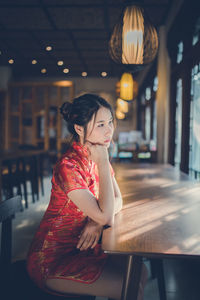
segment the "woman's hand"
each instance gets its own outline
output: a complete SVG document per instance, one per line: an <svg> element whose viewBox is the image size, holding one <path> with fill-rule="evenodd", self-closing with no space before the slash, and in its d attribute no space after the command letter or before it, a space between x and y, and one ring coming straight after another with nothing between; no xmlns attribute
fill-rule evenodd
<svg viewBox="0 0 200 300"><path fill-rule="evenodd" d="M81 233L79 243L78 241L77 248L81 249L79 250L81 251L86 250L89 248L94 248L98 242L102 232L103 228L103 226L90 219L88 219L88 221L83 230Z"/></svg>
<svg viewBox="0 0 200 300"><path fill-rule="evenodd" d="M87 149L88 147L90 159L94 161L97 165L101 163L103 163L109 161L109 157L107 147L103 145L99 144L93 144L88 141L86 143Z"/></svg>

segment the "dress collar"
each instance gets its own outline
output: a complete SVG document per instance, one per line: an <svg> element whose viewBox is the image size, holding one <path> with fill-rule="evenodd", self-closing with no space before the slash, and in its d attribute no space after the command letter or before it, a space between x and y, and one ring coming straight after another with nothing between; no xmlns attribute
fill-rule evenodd
<svg viewBox="0 0 200 300"><path fill-rule="evenodd" d="M88 151L87 146L83 145L79 142L75 142L75 140L72 144L73 149L81 155L79 156L84 156L88 158L89 154Z"/></svg>

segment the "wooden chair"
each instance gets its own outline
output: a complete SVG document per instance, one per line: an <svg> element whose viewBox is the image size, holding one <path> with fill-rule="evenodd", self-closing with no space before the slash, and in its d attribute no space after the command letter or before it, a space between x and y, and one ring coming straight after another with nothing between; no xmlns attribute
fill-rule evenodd
<svg viewBox="0 0 200 300"><path fill-rule="evenodd" d="M32 201L33 203L37 201L35 200L39 200L39 196L38 177L38 171L37 156L35 155L30 155L32 156L27 156L23 157L23 161L25 173L26 182L28 182L29 181L31 185L31 189Z"/></svg>
<svg viewBox="0 0 200 300"><path fill-rule="evenodd" d="M0 272L1 292L1 296L3 300L12 300L16 299L25 300L60 300L64 299L69 300L94 300L96 296L78 295L57 295L49 294L41 290L33 283L28 274L26 270L26 264L25 260L11 263L12 253L12 220L15 215L15 213L21 211L21 196L16 196L14 197L0 202L0 223L2 223L1 241L0 262Z"/></svg>
<svg viewBox="0 0 200 300"><path fill-rule="evenodd" d="M4 196L5 199L13 197L15 193L14 192L14 188L18 189L17 190L17 194L23 196L24 196L25 201L27 204L27 196L25 187L25 178L26 177L22 176L23 171L22 169L23 167L21 161L18 159L11 158L13 159L10 159L4 160L2 166L3 166L2 171L2 188ZM24 189L25 193L24 194L22 193L21 184L23 184Z"/></svg>
<svg viewBox="0 0 200 300"><path fill-rule="evenodd" d="M32 194L33 202L35 202L35 201L34 197L36 193L37 198L37 200L39 196L38 191L38 184L40 180L41 192L42 190L42 195L44 195L43 173L44 172L43 168L44 158L44 153L38 153L40 154L36 154L31 157L24 158L24 163L25 169L27 173L27 181L28 179L31 183ZM27 151L40 150L39 147L33 145L21 144L23 145L19 145L19 149L22 150ZM33 171L30 175L29 173L29 165Z"/></svg>

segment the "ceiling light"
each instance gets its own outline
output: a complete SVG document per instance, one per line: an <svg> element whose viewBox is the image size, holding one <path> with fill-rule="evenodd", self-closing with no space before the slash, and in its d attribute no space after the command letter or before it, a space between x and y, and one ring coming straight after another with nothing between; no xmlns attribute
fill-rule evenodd
<svg viewBox="0 0 200 300"><path fill-rule="evenodd" d="M32 64L37 64L37 60L33 59L32 62Z"/></svg>
<svg viewBox="0 0 200 300"><path fill-rule="evenodd" d="M62 61L58 61L57 64L59 66L61 66L65 63Z"/></svg>
<svg viewBox="0 0 200 300"><path fill-rule="evenodd" d="M118 97L117 101L116 105L117 103L117 109L123 113L127 113L128 111L128 102L125 101L119 98Z"/></svg>
<svg viewBox="0 0 200 300"><path fill-rule="evenodd" d="M102 77L106 77L107 76L107 72L102 72L101 75Z"/></svg>
<svg viewBox="0 0 200 300"><path fill-rule="evenodd" d="M47 71L44 67L42 70L41 68L41 73L43 73L43 74L47 72Z"/></svg>
<svg viewBox="0 0 200 300"><path fill-rule="evenodd" d="M50 46L46 46L46 51L51 51L52 49L52 47Z"/></svg>
<svg viewBox="0 0 200 300"><path fill-rule="evenodd" d="M10 59L8 60L9 64L13 64L14 62L14 60L12 59Z"/></svg>
<svg viewBox="0 0 200 300"><path fill-rule="evenodd" d="M115 26L109 42L109 53L111 57L116 63L123 64L130 68L133 72L142 69L146 65L150 63L155 57L157 52L158 46L158 38L156 30L153 25L149 22L145 12L143 8L137 5L129 5L124 8L123 12L118 22Z"/></svg>
<svg viewBox="0 0 200 300"><path fill-rule="evenodd" d="M121 120L125 118L125 114L118 109L116 111L116 115L117 119Z"/></svg>
<svg viewBox="0 0 200 300"><path fill-rule="evenodd" d="M69 73L69 69L68 68L64 68L66 69L63 69L64 74L65 73Z"/></svg>
<svg viewBox="0 0 200 300"><path fill-rule="evenodd" d="M137 96L138 92L138 86L137 82L133 79L133 77L131 73L123 73L123 74L120 80L120 98L123 100L129 101L134 99Z"/></svg>
<svg viewBox="0 0 200 300"><path fill-rule="evenodd" d="M85 77L87 76L87 72L82 72L82 76Z"/></svg>

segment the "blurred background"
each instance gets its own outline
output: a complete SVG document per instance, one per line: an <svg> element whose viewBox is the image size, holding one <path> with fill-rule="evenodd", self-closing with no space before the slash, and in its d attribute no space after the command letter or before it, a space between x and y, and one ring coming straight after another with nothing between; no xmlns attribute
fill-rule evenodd
<svg viewBox="0 0 200 300"><path fill-rule="evenodd" d="M124 46L122 42L123 28L113 31L116 24L122 24L120 17L131 1L115 0L28 0L0 0L0 127L0 148L2 156L9 152L25 149L34 149L47 151L52 165L65 150L65 144L68 133L59 113L58 109L64 101L70 101L75 97L85 93L96 93L110 102L115 111L117 126L114 136L114 142L110 150L113 159L169 163L198 180L200 176L200 106L199 101L200 23L199 2L185 0L155 0L133 1L145 12L144 26L150 21L155 31L153 37L149 30L143 29L144 46L139 45L135 52L143 53L143 60L134 61L123 59ZM123 95L125 86L131 96Z"/></svg>

